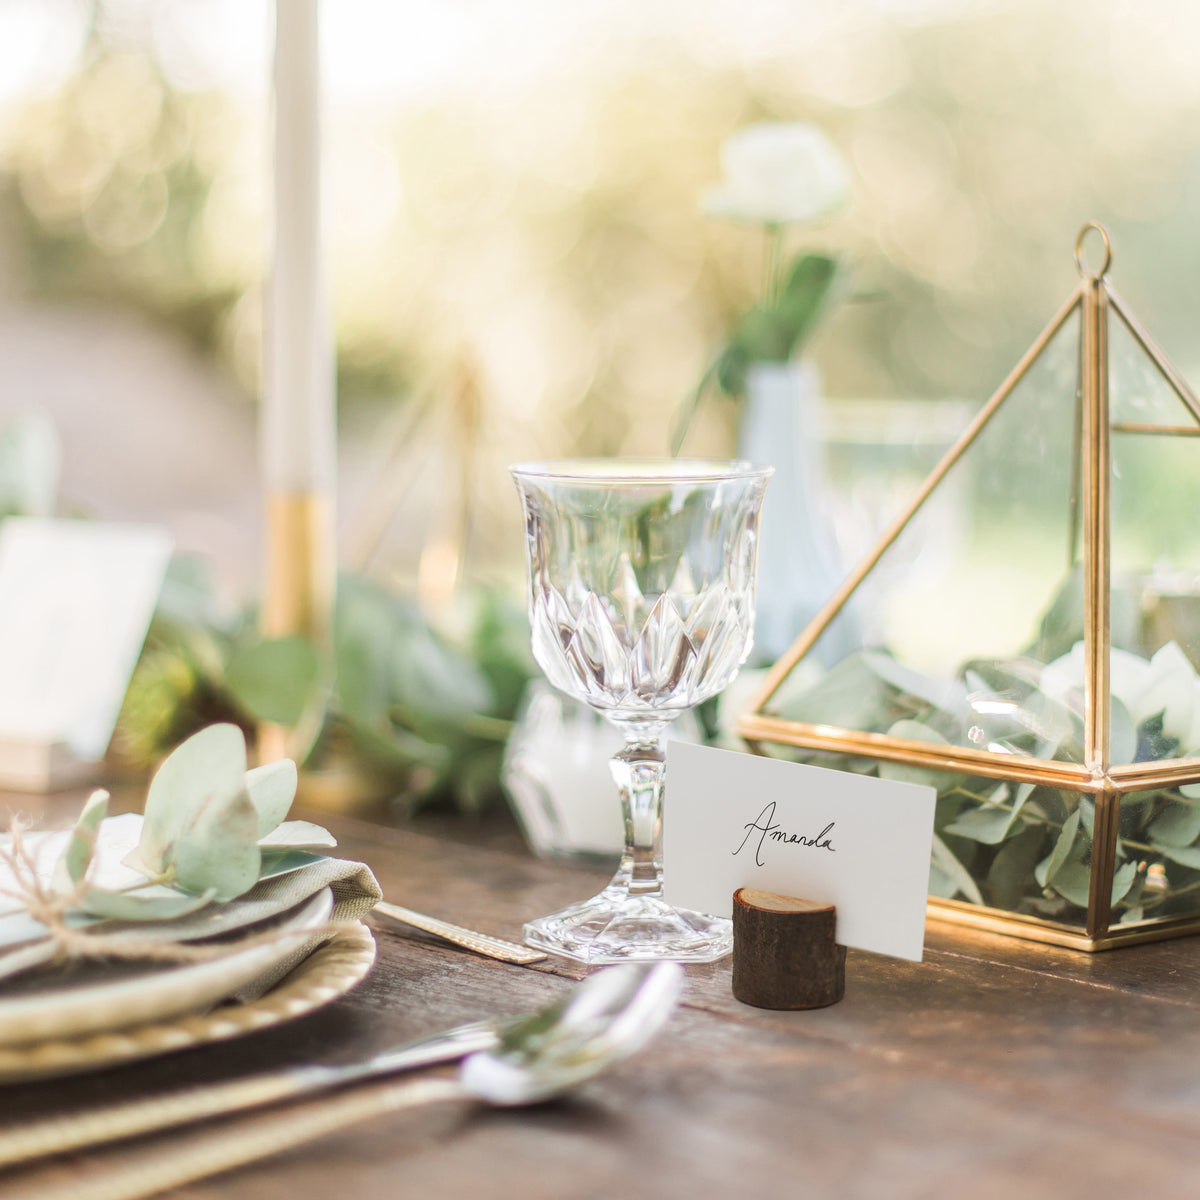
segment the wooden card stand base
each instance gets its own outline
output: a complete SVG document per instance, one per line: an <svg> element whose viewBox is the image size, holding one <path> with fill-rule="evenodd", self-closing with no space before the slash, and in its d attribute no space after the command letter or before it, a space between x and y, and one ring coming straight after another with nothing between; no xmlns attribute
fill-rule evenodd
<svg viewBox="0 0 1200 1200"><path fill-rule="evenodd" d="M733 922L732 987L735 998L754 1007L785 1010L824 1007L843 999L845 985L845 948L836 943L836 907L750 888L740 888L733 896Z"/></svg>

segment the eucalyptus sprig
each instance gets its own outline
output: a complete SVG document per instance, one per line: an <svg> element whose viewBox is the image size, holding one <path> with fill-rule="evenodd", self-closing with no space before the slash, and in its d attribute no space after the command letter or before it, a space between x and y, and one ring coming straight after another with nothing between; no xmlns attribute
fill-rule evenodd
<svg viewBox="0 0 1200 1200"><path fill-rule="evenodd" d="M1082 763L1084 732L1084 660L1082 643L1044 666L1033 658L971 660L951 679L928 677L875 648L849 656L813 684L777 693L770 711L791 720L832 725L932 744L949 744L1050 761ZM1088 905L1095 821L1095 802L1085 793L1045 785L979 778L908 764L844 757L833 763L848 770L934 786L938 793L930 882L931 894L1052 918L1075 918ZM1181 910L1200 892L1200 782L1160 788L1122 796L1111 904L1123 923ZM1170 641L1148 659L1114 647L1111 661L1110 741L1113 764L1200 756L1200 677L1178 646Z"/></svg>
<svg viewBox="0 0 1200 1200"><path fill-rule="evenodd" d="M290 726L315 714L313 739L302 767L354 774L365 793L413 807L445 801L474 814L499 800L502 755L523 690L534 670L528 646L528 624L523 608L497 592L480 589L459 598L457 630L452 636L431 624L414 601L362 576L346 575L339 580L331 647L320 647L303 637L264 639L251 612L230 619L217 609L199 580L173 573L126 697L118 727L116 747L137 765L147 765L188 734L214 722L235 722L247 729L264 720Z"/></svg>
<svg viewBox="0 0 1200 1200"><path fill-rule="evenodd" d="M213 903L235 899L252 888L263 874L297 851L322 852L335 843L321 827L302 821L284 822L297 789L297 766L288 758L248 770L245 737L238 726L218 723L190 737L165 760L150 783L138 846L123 862L142 877L135 883L118 891L91 883L100 827L107 813L108 793L101 790L90 796L54 869L55 890L63 903L88 915L131 921L171 920Z"/></svg>
<svg viewBox="0 0 1200 1200"><path fill-rule="evenodd" d="M678 455L700 403L713 387L732 401L745 396L748 372L758 363L785 363L800 351L833 297L838 271L837 260L823 253L798 253L778 278L770 278L763 299L747 311L735 324L728 339L704 373L688 401L677 414L672 431L671 452ZM778 229L771 236L782 237Z"/></svg>

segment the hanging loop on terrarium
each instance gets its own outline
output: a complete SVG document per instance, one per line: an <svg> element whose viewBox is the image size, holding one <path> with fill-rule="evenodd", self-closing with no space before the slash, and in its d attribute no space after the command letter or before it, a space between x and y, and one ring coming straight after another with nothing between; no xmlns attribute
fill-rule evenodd
<svg viewBox="0 0 1200 1200"><path fill-rule="evenodd" d="M1080 275L1089 281L1098 282L1106 275L1112 259L1112 247L1109 234L1103 225L1095 221L1090 221L1082 227L1075 243L1074 252L1074 260ZM1096 231L1100 236L1104 250L1103 260L1096 271L1089 270L1084 263L1084 244L1090 231Z"/></svg>

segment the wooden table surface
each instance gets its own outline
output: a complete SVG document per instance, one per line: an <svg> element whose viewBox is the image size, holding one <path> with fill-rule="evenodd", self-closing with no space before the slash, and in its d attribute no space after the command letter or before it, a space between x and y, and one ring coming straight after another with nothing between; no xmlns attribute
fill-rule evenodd
<svg viewBox="0 0 1200 1200"><path fill-rule="evenodd" d="M824 1010L793 1013L754 1010L732 999L728 961L690 969L683 1004L663 1034L639 1055L565 1101L532 1110L487 1111L462 1103L380 1117L295 1151L179 1190L188 1200L479 1197L836 1197L840 1198L1185 1197L1200 1193L1200 941L1185 939L1091 956L956 930L930 922L922 965L850 951L845 1001ZM157 1089L300 1062L349 1060L376 1047L480 1016L518 1013L551 1000L582 973L564 960L522 968L488 960L420 938L396 935L380 920L377 965L355 992L318 1012L271 1031L87 1077L0 1088L0 1121L58 1111L70 1105L152 1094ZM392 901L517 940L522 921L592 893L604 877L535 859L517 850L480 847L347 819L328 819L346 856L369 862ZM48 1166L0 1176L0 1194L32 1195L49 1183L77 1180L79 1197L137 1146L74 1155Z"/></svg>

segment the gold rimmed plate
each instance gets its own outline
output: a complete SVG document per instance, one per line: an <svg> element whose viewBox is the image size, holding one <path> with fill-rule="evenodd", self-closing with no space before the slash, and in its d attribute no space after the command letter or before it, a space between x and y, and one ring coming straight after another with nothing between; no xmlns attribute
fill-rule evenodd
<svg viewBox="0 0 1200 1200"><path fill-rule="evenodd" d="M268 928L278 939L191 963L126 964L75 962L53 971L15 980L15 993L0 996L0 1046L6 1047L54 1038L78 1037L203 1011L241 991L277 968L296 952L306 930L314 930L328 920L333 908L333 893L326 887Z"/></svg>
<svg viewBox="0 0 1200 1200"><path fill-rule="evenodd" d="M160 1019L105 1031L47 1038L25 1044L0 1046L0 1084L81 1072L233 1038L298 1018L348 993L366 974L375 960L375 943L369 930L359 922L341 930L263 996L247 1003L224 1005L200 1014Z"/></svg>

